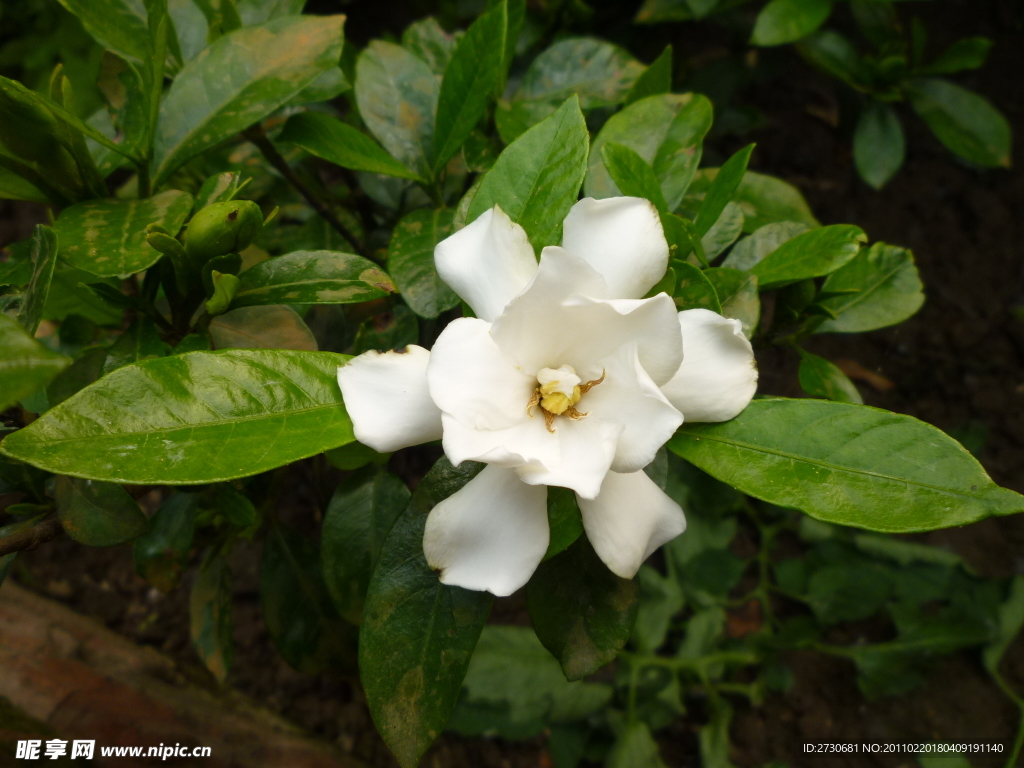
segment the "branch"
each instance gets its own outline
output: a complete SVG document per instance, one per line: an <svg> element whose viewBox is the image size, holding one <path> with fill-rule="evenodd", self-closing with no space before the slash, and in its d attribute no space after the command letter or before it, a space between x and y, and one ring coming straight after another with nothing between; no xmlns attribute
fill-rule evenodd
<svg viewBox="0 0 1024 768"><path fill-rule="evenodd" d="M14 553L33 549L41 544L54 539L63 529L58 519L54 517L45 521L40 524L5 537L0 538L0 557Z"/></svg>
<svg viewBox="0 0 1024 768"><path fill-rule="evenodd" d="M312 191L299 177L267 137L261 125L257 124L242 132L244 136L259 149L266 159L307 201L331 226L349 242L360 256L372 260L372 257L363 244L337 217L326 204L315 195Z"/></svg>

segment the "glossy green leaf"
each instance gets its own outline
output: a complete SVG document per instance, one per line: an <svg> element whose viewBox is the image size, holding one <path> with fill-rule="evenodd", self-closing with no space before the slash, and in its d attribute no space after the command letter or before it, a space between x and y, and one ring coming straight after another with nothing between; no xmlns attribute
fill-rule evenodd
<svg viewBox="0 0 1024 768"><path fill-rule="evenodd" d="M972 455L944 432L911 417L862 406L822 401L777 398L753 401L737 418L720 424L684 424L668 444L671 450L715 477L748 494L781 506L798 509L821 520L884 532L911 532L961 525L993 515L1005 515L1024 510L1024 497L995 485Z"/></svg>
<svg viewBox="0 0 1024 768"><path fill-rule="evenodd" d="M751 144L738 151L726 161L712 179L706 191L700 207L694 220L694 224L698 234L702 237L708 232L721 215L726 206L732 199L744 176L754 145Z"/></svg>
<svg viewBox="0 0 1024 768"><path fill-rule="evenodd" d="M711 127L713 110L710 100L699 94L663 94L645 98L631 104L608 119L596 137L590 154L584 194L597 199L616 196L619 192L603 164L601 149L606 142L619 143L635 151L655 169L669 210L675 211L694 176L701 157L703 138Z"/></svg>
<svg viewBox="0 0 1024 768"><path fill-rule="evenodd" d="M774 46L797 41L818 29L830 15L832 8L832 0L770 0L758 14L752 34L751 43L758 46Z"/></svg>
<svg viewBox="0 0 1024 768"><path fill-rule="evenodd" d="M676 305L681 310L700 308L708 309L722 315L722 309L716 289L702 270L686 262L674 261L673 266L677 276L677 280L674 295Z"/></svg>
<svg viewBox="0 0 1024 768"><path fill-rule="evenodd" d="M672 88L673 62L673 50L671 45L667 45L663 51L653 63L636 79L623 104L627 106L646 97L671 92Z"/></svg>
<svg viewBox="0 0 1024 768"><path fill-rule="evenodd" d="M527 130L557 111L558 105L548 102L522 101L514 101L510 102L498 101L493 118L500 137L506 144L510 144Z"/></svg>
<svg viewBox="0 0 1024 768"><path fill-rule="evenodd" d="M646 198L663 214L668 213L668 208L653 168L638 154L627 146L613 142L606 142L601 149L601 154L605 167L621 193L626 196Z"/></svg>
<svg viewBox="0 0 1024 768"><path fill-rule="evenodd" d="M388 275L367 259L351 254L332 251L299 251L266 260L241 273L237 292L231 305L233 308L273 304L340 304L355 303L383 297L395 291L396 287Z"/></svg>
<svg viewBox="0 0 1024 768"><path fill-rule="evenodd" d="M114 371L0 443L0 452L56 473L140 485L206 483L254 475L353 441L352 427L336 383L336 367L349 358L331 353L255 350L231 350L219 352L197 352L149 360Z"/></svg>
<svg viewBox="0 0 1024 768"><path fill-rule="evenodd" d="M744 175L732 198L741 208L745 217L744 232L752 232L769 223L787 221L803 223L811 229L821 225L816 220L803 196L796 187L778 178L748 170ZM706 168L696 172L689 193L702 197L719 171L715 168Z"/></svg>
<svg viewBox="0 0 1024 768"><path fill-rule="evenodd" d="M457 729L460 721L467 722L467 710L491 710L500 712L505 723L503 730L515 732L518 737L539 733L547 724L583 720L609 703L613 692L609 684L566 680L557 662L538 640L533 630L528 627L491 625L484 628L472 657L463 685L464 693L452 721Z"/></svg>
<svg viewBox="0 0 1024 768"><path fill-rule="evenodd" d="M826 297L819 303L836 315L835 319L828 319L818 327L817 332L862 332L897 324L905 320L917 312L924 302L923 287L910 250L882 243L874 243L829 277L822 286L821 295Z"/></svg>
<svg viewBox="0 0 1024 768"><path fill-rule="evenodd" d="M356 69L355 94L361 116L369 129L391 155L422 178L430 178L430 154L434 139L434 118L438 100L438 82L426 63L402 46L374 39L359 56Z"/></svg>
<svg viewBox="0 0 1024 768"><path fill-rule="evenodd" d="M853 225L831 225L808 231L785 242L753 267L750 272L758 277L761 290L767 290L791 283L832 273L854 258L867 238L860 228Z"/></svg>
<svg viewBox="0 0 1024 768"><path fill-rule="evenodd" d="M150 530L136 538L133 547L133 560L137 572L145 581L164 593L168 593L175 587L188 564L195 528L195 519L199 501L199 494L179 491L167 497L150 520Z"/></svg>
<svg viewBox="0 0 1024 768"><path fill-rule="evenodd" d="M575 94L578 98L581 110L621 103L645 68L625 50L605 41L588 37L563 39L548 48L533 60L526 72L516 97L520 99L561 103Z"/></svg>
<svg viewBox="0 0 1024 768"><path fill-rule="evenodd" d="M1011 148L1012 134L1010 126L1004 115L982 96L953 83L937 78L923 78L914 81L908 90L912 107L929 126L938 139L952 152L969 161L985 167L1009 167L1011 163Z"/></svg>
<svg viewBox="0 0 1024 768"><path fill-rule="evenodd" d="M369 137L354 127L326 114L318 112L304 112L291 117L276 140L283 143L291 143L322 159L344 168L416 180L419 176L394 158Z"/></svg>
<svg viewBox="0 0 1024 768"><path fill-rule="evenodd" d="M273 19L261 25L239 29L219 39L181 69L162 103L154 152L154 182L158 185L189 159L258 122L295 96L329 68L336 67L341 54L344 16L287 16Z"/></svg>
<svg viewBox="0 0 1024 768"><path fill-rule="evenodd" d="M16 322L0 312L0 412L44 387L72 362L69 358L49 350L29 335Z"/></svg>
<svg viewBox="0 0 1024 768"><path fill-rule="evenodd" d="M53 407L59 404L98 379L107 356L107 348L103 346L92 346L83 350L78 358L55 378L46 388L49 407Z"/></svg>
<svg viewBox="0 0 1024 768"><path fill-rule="evenodd" d="M653 653L664 644L673 616L683 609L684 599L678 580L669 576L664 576L648 565L642 565L637 575L640 597L636 621L634 625L631 638L633 643L641 653Z"/></svg>
<svg viewBox="0 0 1024 768"><path fill-rule="evenodd" d="M863 404L863 399L853 382L835 365L826 359L799 348L800 357L799 380L801 388L810 396L845 403Z"/></svg>
<svg viewBox="0 0 1024 768"><path fill-rule="evenodd" d="M331 601L321 573L320 555L313 543L293 530L275 523L270 529L264 541L260 570L260 598L264 622L278 652L294 668L306 674L316 674L328 669L347 670L354 667L356 629L340 619Z"/></svg>
<svg viewBox="0 0 1024 768"><path fill-rule="evenodd" d="M116 279L102 280L89 272L64 266L58 261L51 283L51 287L43 314L45 320L62 321L73 314L84 317L102 326L111 327L120 327L123 320L123 310L95 292L93 288L87 286L104 281L113 288L117 283Z"/></svg>
<svg viewBox="0 0 1024 768"><path fill-rule="evenodd" d="M474 649L494 598L487 592L476 592L441 584L436 573L426 564L422 542L427 513L439 502L467 484L484 466L468 460L456 469L443 457L420 482L405 513L395 522L386 540L370 583L360 634L360 678L375 725L403 768L412 768L446 725L457 700Z"/></svg>
<svg viewBox="0 0 1024 768"><path fill-rule="evenodd" d="M62 476L57 479L55 497L58 514L62 527L73 539L88 546L105 547L126 542L149 530L149 522L135 501L119 484Z"/></svg>
<svg viewBox="0 0 1024 768"><path fill-rule="evenodd" d="M146 359L165 356L170 349L161 339L157 328L151 318L141 317L132 323L110 348L101 370L101 375L106 375L113 371L126 365Z"/></svg>
<svg viewBox="0 0 1024 768"><path fill-rule="evenodd" d="M956 41L951 45L930 64L920 69L923 73L931 75L956 73L964 70L980 68L984 63L993 44L990 39L982 37L970 37Z"/></svg>
<svg viewBox="0 0 1024 768"><path fill-rule="evenodd" d="M496 205L525 229L535 250L560 242L562 222L577 199L586 170L589 135L577 100L574 95L553 114L524 133L504 150L491 170L487 173L470 206L468 221L472 222L482 213Z"/></svg>
<svg viewBox="0 0 1024 768"><path fill-rule="evenodd" d="M905 141L901 124L895 111L890 105L875 101L871 101L861 114L858 120L853 141L854 161L858 172L862 179L875 189L879 189L887 183L903 164L905 153Z"/></svg>
<svg viewBox="0 0 1024 768"><path fill-rule="evenodd" d="M324 580L340 616L357 625L361 620L369 582L385 539L395 521L408 506L410 493L400 478L375 466L371 466L355 473L342 482L332 497L324 517L321 544Z"/></svg>
<svg viewBox="0 0 1024 768"><path fill-rule="evenodd" d="M21 200L43 203L51 203L50 197L27 180L8 168L0 166L0 199Z"/></svg>
<svg viewBox="0 0 1024 768"><path fill-rule="evenodd" d="M61 4L69 11L78 17L85 29L102 47L141 63L148 63L151 53L146 7L142 0L60 0Z"/></svg>
<svg viewBox="0 0 1024 768"><path fill-rule="evenodd" d="M797 222L782 221L765 224L747 237L738 242L722 263L722 267L745 271L749 271L757 264L781 245L796 236L808 231L807 225Z"/></svg>
<svg viewBox="0 0 1024 768"><path fill-rule="evenodd" d="M242 307L217 316L209 325L208 331L214 350L234 349L299 350L314 352L318 349L314 335L299 315L290 306L279 304Z"/></svg>
<svg viewBox="0 0 1024 768"><path fill-rule="evenodd" d="M433 176L438 175L454 154L459 150L483 115L499 78L504 58L504 49L508 18L507 3L501 3L480 16L466 31L446 68L439 91L431 157Z"/></svg>
<svg viewBox="0 0 1024 768"><path fill-rule="evenodd" d="M582 518L574 492L565 488L550 486L548 489L547 506L550 534L549 546L544 558L546 560L565 550L584 533Z"/></svg>
<svg viewBox="0 0 1024 768"><path fill-rule="evenodd" d="M332 466L342 470L349 471L361 468L369 464L380 465L386 464L392 453L380 453L359 442L353 442L339 448L331 449L325 452L325 457Z"/></svg>
<svg viewBox="0 0 1024 768"><path fill-rule="evenodd" d="M422 317L433 318L459 304L460 299L438 276L434 260L434 247L452 233L454 209L418 209L407 214L395 227L389 244L387 266L405 301L414 312Z"/></svg>
<svg viewBox="0 0 1024 768"><path fill-rule="evenodd" d="M225 558L219 554L213 554L206 557L196 572L190 594L190 632L193 646L203 662L219 683L224 684L234 656L231 592L231 571Z"/></svg>
<svg viewBox="0 0 1024 768"><path fill-rule="evenodd" d="M432 16L410 24L403 32L401 42L404 47L427 63L433 73L439 77L443 76L457 44L455 36L447 33Z"/></svg>
<svg viewBox="0 0 1024 768"><path fill-rule="evenodd" d="M741 207L734 202L729 202L712 226L701 238L702 246L707 260L712 261L737 240L742 233L744 221L744 216Z"/></svg>
<svg viewBox="0 0 1024 768"><path fill-rule="evenodd" d="M246 184L241 173L229 171L208 177L203 183L193 202L193 213L197 212L208 205L233 200Z"/></svg>
<svg viewBox="0 0 1024 768"><path fill-rule="evenodd" d="M46 226L39 224L35 227L32 239L31 254L32 272L18 316L18 321L30 335L34 335L42 319L57 260L58 240L53 230Z"/></svg>
<svg viewBox="0 0 1024 768"><path fill-rule="evenodd" d="M580 536L574 544L558 555L540 564L526 587L527 604L533 625L539 639L560 663L567 679L578 680L591 674L614 659L628 640L637 613L638 591L636 582L613 575L596 554L585 536Z"/></svg>
<svg viewBox="0 0 1024 768"><path fill-rule="evenodd" d="M661 759L658 745L646 723L637 721L625 725L612 746L605 764L610 768L664 768L665 764Z"/></svg>
<svg viewBox="0 0 1024 768"><path fill-rule="evenodd" d="M161 254L146 242L148 224L157 224L169 232L178 232L192 208L193 199L188 193L176 190L168 190L153 197L139 200L98 200L79 203L64 210L54 225L60 246L60 255L70 266L104 277L125 276L147 269L161 258Z"/></svg>

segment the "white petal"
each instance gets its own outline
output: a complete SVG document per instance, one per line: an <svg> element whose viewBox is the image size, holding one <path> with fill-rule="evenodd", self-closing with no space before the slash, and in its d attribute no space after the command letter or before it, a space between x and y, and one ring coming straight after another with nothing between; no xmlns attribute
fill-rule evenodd
<svg viewBox="0 0 1024 768"><path fill-rule="evenodd" d="M652 462L659 448L668 440L683 421L683 416L671 404L640 364L635 346L625 346L603 362L606 369L606 379L584 395L577 408L601 420L620 424L623 428L611 468L613 472L628 473L636 472Z"/></svg>
<svg viewBox="0 0 1024 768"><path fill-rule="evenodd" d="M338 367L338 379L347 411L353 423L354 433L359 441L379 452L388 452L441 438L441 413L429 395L426 373L430 352L420 346L410 345L402 352L367 352Z"/></svg>
<svg viewBox="0 0 1024 768"><path fill-rule="evenodd" d="M670 402L681 411L687 422L716 422L729 420L740 413L749 403L756 391L758 374L751 344L743 334L739 320L725 318L707 309L693 309L678 313L683 339L684 362L670 381L662 386L662 390Z"/></svg>
<svg viewBox="0 0 1024 768"><path fill-rule="evenodd" d="M540 267L532 283L509 304L492 325L491 336L506 358L529 375L536 376L541 369L571 365L584 381L601 376L599 361L626 343L637 343L641 362L656 383L664 383L675 373L682 358L682 348L674 303L666 294L644 300L604 300L603 280L584 260L562 248L548 247L542 251Z"/></svg>
<svg viewBox="0 0 1024 768"><path fill-rule="evenodd" d="M525 288L537 270L537 260L524 229L513 221L496 205L481 215L472 223L439 243L434 250L435 263L438 274L473 310L478 318L489 321L497 317L508 302Z"/></svg>
<svg viewBox="0 0 1024 768"><path fill-rule="evenodd" d="M578 498L585 531L594 550L611 571L622 578L633 578L644 560L660 546L683 532L686 526L685 516L679 505L664 493L643 471L627 474L609 473L596 499Z"/></svg>
<svg viewBox="0 0 1024 768"><path fill-rule="evenodd" d="M546 431L543 418L537 413L539 409L534 409L535 416L531 419L525 416L522 422L503 429L482 430L467 426L451 415L442 413L443 435L443 449L449 460L456 465L467 460L479 461L511 468L531 465L540 468L557 466L561 460L561 452L558 437Z"/></svg>
<svg viewBox="0 0 1024 768"><path fill-rule="evenodd" d="M613 460L622 429L621 425L589 417L576 421L563 417L555 419L554 428L559 453L557 459L545 461L542 465L527 464L517 467L517 471L524 482L533 485L551 485L570 488L583 498L594 498L599 492ZM537 421L543 422L538 416Z"/></svg>
<svg viewBox="0 0 1024 768"><path fill-rule="evenodd" d="M587 261L604 277L613 298L641 298L664 276L668 266L669 250L657 210L648 200L634 197L616 197L599 200L587 197L575 204L564 221L562 246Z"/></svg>
<svg viewBox="0 0 1024 768"><path fill-rule="evenodd" d="M439 336L433 347L427 371L428 382L432 399L442 411L455 417L467 427L484 430L502 429L521 423L527 419L526 407L537 384L536 379L520 371L504 357L491 337L489 323L475 318L459 318L450 323Z"/></svg>
<svg viewBox="0 0 1024 768"><path fill-rule="evenodd" d="M435 506L428 515L423 540L424 553L430 567L439 570L441 583L478 591L488 591L498 596L507 596L526 584L547 551L550 536L547 513L547 488L524 484L514 471L489 465L464 487Z"/></svg>

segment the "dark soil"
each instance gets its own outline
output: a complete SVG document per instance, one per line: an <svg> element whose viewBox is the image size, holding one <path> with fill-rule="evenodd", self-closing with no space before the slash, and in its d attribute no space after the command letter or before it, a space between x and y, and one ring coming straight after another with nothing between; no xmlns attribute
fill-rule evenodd
<svg viewBox="0 0 1024 768"><path fill-rule="evenodd" d="M913 248L929 298L919 315L899 327L853 337L814 336L808 348L834 361L853 361L868 373L856 380L867 404L917 416L972 444L989 473L1001 484L1024 492L1024 175L1018 171L980 171L960 165L908 111L905 115L908 151L907 165L883 192L874 192L857 179L851 162L849 129L831 124L839 109L834 83L811 71L788 52L771 53L775 75L741 90L742 102L755 105L765 117L764 127L741 136L720 135L710 144L708 157L723 156L750 141L758 141L751 167L783 177L800 187L823 223L851 222L862 226L873 239ZM757 708L734 700L733 760L744 768L782 759L789 766L910 766L910 758L807 758L800 754L803 743L892 739L1012 741L1017 713L984 674L977 653L951 655L936 668L925 687L907 695L868 702L857 691L852 664L839 659L803 651L790 655L796 685ZM128 547L91 549L58 539L19 559L13 576L25 585L63 601L128 636L171 653L192 678L214 684L189 644L187 584L164 596L148 587L134 572ZM276 653L262 623L258 594L258 546L243 545L234 552L236 659L228 683L376 766L395 766L372 726L357 685L342 677L304 675L291 670ZM988 96L1012 120L1018 147L1024 145L1024 15L1012 0L912 4L928 25L932 55L965 34L984 34L997 42L988 65L960 80ZM956 550L980 575L1001 577L1024 571L1024 518L1017 516L929 534L926 540ZM712 59L733 42L727 33L709 24L630 29L618 4L598 4L597 32L628 41L650 61L666 42L674 42L677 57L693 63ZM423 763L434 768L513 768L551 765L542 739L518 744L444 736ZM798 396L795 359L770 348L759 352L763 392ZM673 768L697 764L695 721L681 720L660 735L667 764ZM22 237L42 212L38 207L0 203L0 244ZM1018 639L1003 666L1011 685L1024 691L1024 641ZM313 530L317 503L299 498L283 512L290 523ZM495 621L507 623L525 620L521 597L495 601ZM366 37L380 28L363 19L350 32ZM402 20L389 13L379 24L400 32ZM971 759L974 765L1001 765L1001 759ZM327 0L310 6L319 13L334 8ZM365 9L349 9L355 21Z"/></svg>

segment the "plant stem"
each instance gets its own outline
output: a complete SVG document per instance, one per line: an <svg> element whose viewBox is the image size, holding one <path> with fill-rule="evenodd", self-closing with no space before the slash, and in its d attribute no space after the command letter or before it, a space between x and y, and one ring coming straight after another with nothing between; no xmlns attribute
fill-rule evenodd
<svg viewBox="0 0 1024 768"><path fill-rule="evenodd" d="M244 136L259 149L266 159L307 201L330 225L350 243L359 255L372 260L371 256L361 241L344 225L324 202L317 197L307 185L303 182L268 138L259 123L242 132Z"/></svg>
<svg viewBox="0 0 1024 768"><path fill-rule="evenodd" d="M1016 768L1019 756L1024 746L1024 701L1009 685L996 668L990 671L991 677L1006 696L1011 699L1018 708L1020 715L1020 719L1015 740L1004 768Z"/></svg>
<svg viewBox="0 0 1024 768"><path fill-rule="evenodd" d="M58 518L54 517L39 524L0 539L0 558L13 553L32 549L54 538L63 530Z"/></svg>

